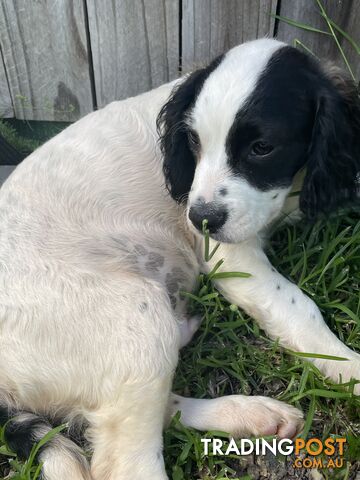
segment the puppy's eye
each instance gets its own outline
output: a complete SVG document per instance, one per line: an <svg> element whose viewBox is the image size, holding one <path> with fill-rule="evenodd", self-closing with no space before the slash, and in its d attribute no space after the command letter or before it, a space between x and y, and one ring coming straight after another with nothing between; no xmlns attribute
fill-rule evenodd
<svg viewBox="0 0 360 480"><path fill-rule="evenodd" d="M200 148L200 141L199 137L196 132L192 131L194 130L189 130L188 135L190 145L193 150L198 151Z"/></svg>
<svg viewBox="0 0 360 480"><path fill-rule="evenodd" d="M267 143L262 141L258 141L253 144L251 150L251 154L254 155L259 156L263 156L267 155L273 151L274 147L271 145Z"/></svg>

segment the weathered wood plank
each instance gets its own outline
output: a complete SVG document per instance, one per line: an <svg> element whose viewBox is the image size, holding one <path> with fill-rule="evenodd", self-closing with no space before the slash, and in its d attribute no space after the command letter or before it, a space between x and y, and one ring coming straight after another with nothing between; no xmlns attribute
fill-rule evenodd
<svg viewBox="0 0 360 480"><path fill-rule="evenodd" d="M0 118L6 118L13 117L14 113L11 98L8 84L6 76L5 69L2 58L1 51L0 52Z"/></svg>
<svg viewBox="0 0 360 480"><path fill-rule="evenodd" d="M274 31L274 19L269 15L276 12L277 0L183 0L182 43L182 70L186 72L208 63L219 54L240 43L267 35L272 36Z"/></svg>
<svg viewBox="0 0 360 480"><path fill-rule="evenodd" d="M333 38L329 36L317 33L302 30L280 21L278 27L278 38L287 42L293 45L294 39L298 39L320 58L325 58L333 60L341 67L346 68L339 51ZM323 0L322 2L329 17L352 37L360 45L360 2L357 0ZM323 30L329 31L325 20L320 14L316 1L302 0L281 0L281 6L280 15L287 17L298 22L304 23ZM359 57L347 40L338 34L339 41L342 46L357 79L360 80L360 62Z"/></svg>
<svg viewBox="0 0 360 480"><path fill-rule="evenodd" d="M17 118L41 120L59 120L68 121L75 120L93 109L91 90L83 0L0 0L0 41L15 112Z"/></svg>
<svg viewBox="0 0 360 480"><path fill-rule="evenodd" d="M92 47L97 105L102 106L113 100L125 98L148 90L178 76L179 50L179 0L104 0L100 3L96 0L87 0L89 19L91 47Z"/></svg>

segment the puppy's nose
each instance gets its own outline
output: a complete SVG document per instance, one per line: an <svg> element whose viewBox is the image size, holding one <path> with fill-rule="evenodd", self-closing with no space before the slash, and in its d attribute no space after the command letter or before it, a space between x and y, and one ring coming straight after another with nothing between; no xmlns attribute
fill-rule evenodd
<svg viewBox="0 0 360 480"><path fill-rule="evenodd" d="M197 203L192 206L189 211L189 218L195 227L200 231L202 231L202 224L204 219L208 219L207 228L211 234L216 233L224 224L227 218L227 211L223 207L217 206L213 201L208 203Z"/></svg>

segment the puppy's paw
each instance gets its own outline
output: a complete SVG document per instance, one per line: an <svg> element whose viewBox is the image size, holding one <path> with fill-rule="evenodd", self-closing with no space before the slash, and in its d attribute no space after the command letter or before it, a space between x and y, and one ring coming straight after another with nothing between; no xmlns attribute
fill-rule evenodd
<svg viewBox="0 0 360 480"><path fill-rule="evenodd" d="M303 429L303 415L301 411L283 402L269 398L260 396L248 397L240 395L234 395L221 398L223 404L218 406L218 414L224 424L224 431L228 432L234 437L254 436L257 437L275 435L280 438L294 438Z"/></svg>

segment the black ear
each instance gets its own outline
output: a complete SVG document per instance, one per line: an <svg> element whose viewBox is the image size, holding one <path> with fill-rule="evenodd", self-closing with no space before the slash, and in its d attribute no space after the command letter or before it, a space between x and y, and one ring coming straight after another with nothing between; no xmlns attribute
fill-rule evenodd
<svg viewBox="0 0 360 480"><path fill-rule="evenodd" d="M338 69L331 67L319 85L316 102L316 111L311 143L309 151L305 177L300 197L300 209L310 218L315 218L317 214L330 212L340 206L355 200L359 187L360 157L360 103L358 91L354 83L343 75Z"/></svg>
<svg viewBox="0 0 360 480"><path fill-rule="evenodd" d="M195 156L191 148L189 141L190 129L187 124L186 120L206 79L214 69L218 66L221 61L222 57L217 57L208 67L197 70L191 74L183 81L175 87L168 101L162 108L157 118L157 128L160 140L160 146L164 157L163 170L167 187L172 197L179 202L183 201L189 192L191 187L194 175L196 164Z"/></svg>

